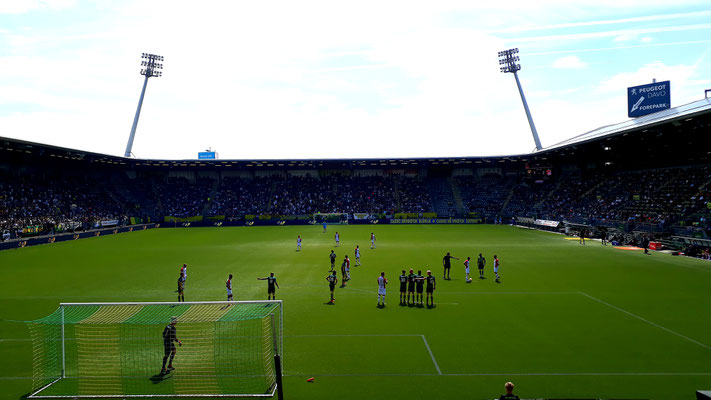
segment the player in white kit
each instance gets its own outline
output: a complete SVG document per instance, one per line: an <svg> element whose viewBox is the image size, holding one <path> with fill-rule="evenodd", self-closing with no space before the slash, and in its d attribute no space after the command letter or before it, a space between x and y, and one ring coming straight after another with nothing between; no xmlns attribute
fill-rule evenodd
<svg viewBox="0 0 711 400"><path fill-rule="evenodd" d="M297 251L300 251L301 250L302 240L300 236L300 234L297 238Z"/></svg>
<svg viewBox="0 0 711 400"><path fill-rule="evenodd" d="M376 243L376 238L374 234L375 233L371 233L371 249L375 249L376 248L375 241Z"/></svg>
<svg viewBox="0 0 711 400"><path fill-rule="evenodd" d="M385 277L385 272L381 272L381 276L377 278L378 284L378 307L383 309L386 305L385 300L387 280ZM382 306L381 303L381 296L382 298Z"/></svg>
<svg viewBox="0 0 711 400"><path fill-rule="evenodd" d="M469 278L470 272L470 257L467 257L467 258L464 262L466 276L465 281L467 283L471 283L470 276Z"/></svg>
<svg viewBox="0 0 711 400"><path fill-rule="evenodd" d="M350 281L350 260L346 254L345 258L344 263L345 261L345 277L347 281Z"/></svg>
<svg viewBox="0 0 711 400"><path fill-rule="evenodd" d="M340 240L340 236L338 232L336 232L335 235L335 239L336 245L334 246L339 247Z"/></svg>
<svg viewBox="0 0 711 400"><path fill-rule="evenodd" d="M181 269L181 277L183 285L184 287L186 283L187 273L187 264L183 264L182 268Z"/></svg>
<svg viewBox="0 0 711 400"><path fill-rule="evenodd" d="M358 244L355 249L355 266L359 266L360 264L360 252Z"/></svg>

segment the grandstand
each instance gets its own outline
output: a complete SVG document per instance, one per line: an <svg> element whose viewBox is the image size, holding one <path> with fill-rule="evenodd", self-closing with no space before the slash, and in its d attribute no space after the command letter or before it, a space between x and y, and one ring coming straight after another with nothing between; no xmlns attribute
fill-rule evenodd
<svg viewBox="0 0 711 400"><path fill-rule="evenodd" d="M588 132L534 153L491 157L388 159L256 160L150 160L119 157L4 138L0 140L0 226L5 242L66 231L88 231L108 220L122 226L138 221L190 221L192 225L241 224L248 219L267 224L286 220L288 224L309 222L313 213L364 213L382 223L397 218L427 217L450 218L475 218L485 223L517 217L529 217L594 226L602 225L625 232L644 231L669 239L673 236L708 239L709 228L711 177L708 131L711 125L711 100L703 100Z"/></svg>

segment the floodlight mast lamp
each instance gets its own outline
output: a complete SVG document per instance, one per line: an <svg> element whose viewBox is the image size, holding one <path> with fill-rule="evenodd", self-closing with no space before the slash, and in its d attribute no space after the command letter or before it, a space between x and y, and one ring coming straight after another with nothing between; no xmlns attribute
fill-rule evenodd
<svg viewBox="0 0 711 400"><path fill-rule="evenodd" d="M139 117L146 89L148 78L153 77L159 77L162 75L162 71L164 57L155 54L143 53L142 56L143 61L141 62L142 68L140 74L145 76L144 82L137 109L133 123L130 135L125 152L124 157L130 157Z"/></svg>
<svg viewBox="0 0 711 400"><path fill-rule="evenodd" d="M521 86L517 73L521 68L519 55L517 55L519 52L518 48L498 52L501 73L513 73L516 81L521 98L532 133L537 151L542 149L542 147L530 111Z"/></svg>

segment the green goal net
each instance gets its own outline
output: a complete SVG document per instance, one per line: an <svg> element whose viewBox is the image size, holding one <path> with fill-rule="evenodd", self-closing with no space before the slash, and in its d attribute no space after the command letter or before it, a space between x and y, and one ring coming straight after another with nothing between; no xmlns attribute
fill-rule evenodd
<svg viewBox="0 0 711 400"><path fill-rule="evenodd" d="M125 303L62 303L56 311L47 317L27 322L33 342L33 389L28 398L135 397L273 397L281 381L282 325L282 301L229 302ZM174 321L175 332L171 337L170 325ZM181 342L170 341L173 336Z"/></svg>

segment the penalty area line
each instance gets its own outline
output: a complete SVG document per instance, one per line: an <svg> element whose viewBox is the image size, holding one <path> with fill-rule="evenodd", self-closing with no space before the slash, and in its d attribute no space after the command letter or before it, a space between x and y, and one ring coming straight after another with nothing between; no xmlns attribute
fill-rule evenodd
<svg viewBox="0 0 711 400"><path fill-rule="evenodd" d="M584 292L580 292L580 294L590 299L612 308L633 317L653 326L684 339L690 342L698 345L711 351L711 347L705 344L700 342L681 334L670 329L655 323L637 315L618 307L604 301L588 294Z"/></svg>
<svg viewBox="0 0 711 400"><path fill-rule="evenodd" d="M428 352L435 367L435 368L439 375L442 375L442 373L428 343L426 339L425 335L420 335Z"/></svg>

